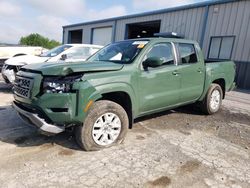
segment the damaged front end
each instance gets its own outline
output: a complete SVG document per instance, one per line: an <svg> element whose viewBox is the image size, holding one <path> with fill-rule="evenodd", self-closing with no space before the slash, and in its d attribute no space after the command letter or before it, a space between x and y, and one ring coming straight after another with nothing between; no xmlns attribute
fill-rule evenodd
<svg viewBox="0 0 250 188"><path fill-rule="evenodd" d="M103 62L101 63L89 63L81 64L83 63L68 64L54 63L34 64L22 67L16 75L16 78L14 86L14 98L15 100L13 106L21 116L27 122L34 125L44 132L55 134L60 132L73 125L81 125L83 122L93 102L102 97L101 95L96 89L85 76L88 74L95 72L103 72L119 70L124 66L122 65L118 65L107 62Z"/></svg>
<svg viewBox="0 0 250 188"><path fill-rule="evenodd" d="M75 74L77 75L73 75L57 77L53 76L54 77L46 77L43 79L43 83L42 88L43 93L65 93L74 92L73 88L73 84L77 82L82 81L82 78L83 74Z"/></svg>
<svg viewBox="0 0 250 188"><path fill-rule="evenodd" d="M94 88L85 80L83 78L83 73L72 74L65 76L43 76L37 72L27 71L20 70L17 74L17 78L14 85L14 99L13 106L24 121L28 123L36 126L42 133L49 134L56 134L62 132L67 128L73 125L81 124L84 118L85 114L84 109L87 104L88 100L82 100L84 95L83 93L87 94L89 92L83 92L89 88L93 88L88 91L94 92Z"/></svg>

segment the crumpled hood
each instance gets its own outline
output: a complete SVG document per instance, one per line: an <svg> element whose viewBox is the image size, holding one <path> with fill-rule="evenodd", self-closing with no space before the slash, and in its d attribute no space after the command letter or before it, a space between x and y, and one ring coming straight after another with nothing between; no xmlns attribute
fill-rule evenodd
<svg viewBox="0 0 250 188"><path fill-rule="evenodd" d="M44 62L50 58L48 57L42 57L31 55L20 55L22 56L18 56L10 58L9 59L5 61L5 64L18 66L21 65L21 66L23 65L36 63L40 63Z"/></svg>
<svg viewBox="0 0 250 188"><path fill-rule="evenodd" d="M109 62L101 61L97 61L99 62L87 62L67 63L57 63L59 62L53 63L43 63L27 65L21 68L21 70L25 71L29 71L40 72L44 75L59 76L65 76L73 73L88 72L94 72L109 71L113 71L122 69L123 65L121 64Z"/></svg>

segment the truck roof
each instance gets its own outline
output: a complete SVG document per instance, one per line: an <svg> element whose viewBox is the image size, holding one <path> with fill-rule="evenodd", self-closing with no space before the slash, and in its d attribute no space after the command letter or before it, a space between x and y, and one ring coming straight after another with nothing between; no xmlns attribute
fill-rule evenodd
<svg viewBox="0 0 250 188"><path fill-rule="evenodd" d="M168 41L168 42L170 41L180 43L180 42L193 43L198 43L194 40L192 40L180 38L162 37L151 37L147 38L143 38L129 39L128 39L124 41L146 41L144 40L149 41L160 41L158 42L164 41Z"/></svg>

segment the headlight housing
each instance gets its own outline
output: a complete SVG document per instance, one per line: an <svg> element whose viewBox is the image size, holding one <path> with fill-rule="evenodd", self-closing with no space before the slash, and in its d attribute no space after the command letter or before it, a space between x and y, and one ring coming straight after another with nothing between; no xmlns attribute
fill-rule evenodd
<svg viewBox="0 0 250 188"><path fill-rule="evenodd" d="M43 81L42 89L43 93L68 93L72 91L73 84L76 82L80 82L83 75L72 75L74 76L58 77L45 77Z"/></svg>

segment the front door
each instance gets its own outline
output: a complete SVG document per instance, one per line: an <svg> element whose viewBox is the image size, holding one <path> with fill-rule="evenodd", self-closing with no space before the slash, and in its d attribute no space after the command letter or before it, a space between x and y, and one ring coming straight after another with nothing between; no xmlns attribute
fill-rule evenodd
<svg viewBox="0 0 250 188"><path fill-rule="evenodd" d="M165 42L167 43L159 43L154 45L147 53L144 58L145 59L155 57L164 59L164 64L160 66L156 67L148 67L141 70L139 78L139 94L140 92L139 99L140 111L143 115L148 112L163 109L172 106L179 103L180 97L180 77L178 73L178 66L176 66L176 60L175 56L173 52L173 44Z"/></svg>

